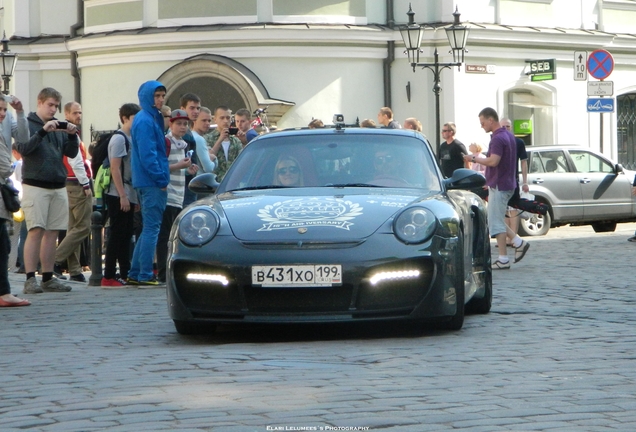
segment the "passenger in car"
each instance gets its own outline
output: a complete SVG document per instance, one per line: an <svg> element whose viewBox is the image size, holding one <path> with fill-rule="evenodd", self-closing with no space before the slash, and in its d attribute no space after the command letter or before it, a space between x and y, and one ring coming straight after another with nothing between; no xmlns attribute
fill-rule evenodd
<svg viewBox="0 0 636 432"><path fill-rule="evenodd" d="M304 185L302 169L297 159L291 156L281 156L275 166L275 170L273 184L291 187Z"/></svg>
<svg viewBox="0 0 636 432"><path fill-rule="evenodd" d="M404 168L399 154L398 154L393 150L382 149L375 152L374 159L374 177L372 183L379 186L392 187L402 187L410 184L403 178Z"/></svg>

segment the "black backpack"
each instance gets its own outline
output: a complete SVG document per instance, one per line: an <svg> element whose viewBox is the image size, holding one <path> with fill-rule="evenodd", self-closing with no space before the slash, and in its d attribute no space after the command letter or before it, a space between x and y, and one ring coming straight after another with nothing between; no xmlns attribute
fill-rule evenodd
<svg viewBox="0 0 636 432"><path fill-rule="evenodd" d="M95 179L98 171L101 166L109 167L110 165L108 157L108 147L110 140L115 133L124 136L127 154L129 151L129 144L128 139L125 134L119 131L114 131L101 134L98 137L93 148L91 159L92 178Z"/></svg>

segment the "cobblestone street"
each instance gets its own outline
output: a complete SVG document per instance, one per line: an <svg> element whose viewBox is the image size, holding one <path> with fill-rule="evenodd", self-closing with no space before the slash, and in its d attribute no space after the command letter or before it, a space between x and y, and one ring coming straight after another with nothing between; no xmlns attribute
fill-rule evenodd
<svg viewBox="0 0 636 432"><path fill-rule="evenodd" d="M636 289L631 264L636 254L636 244L627 242L636 224L621 224L615 233L595 234L590 227L555 228L544 238L529 238L531 247L525 259L510 270L494 271L494 305L491 314L468 316L462 331L416 333L403 325L345 326L223 326L214 336L178 336L168 316L164 288L106 290L75 283L72 293L29 295L33 306L0 310L3 330L2 361L4 371L0 394L0 416L3 431L33 430L50 431L160 431L370 430L413 431L627 431L636 429ZM11 275L14 294L22 292L23 275Z"/></svg>

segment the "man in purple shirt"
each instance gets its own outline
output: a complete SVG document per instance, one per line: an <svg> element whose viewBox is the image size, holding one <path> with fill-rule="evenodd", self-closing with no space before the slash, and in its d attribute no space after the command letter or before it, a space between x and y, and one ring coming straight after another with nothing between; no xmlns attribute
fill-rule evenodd
<svg viewBox="0 0 636 432"><path fill-rule="evenodd" d="M492 265L492 269L510 269L510 264L506 249L506 236L507 228L505 222L505 215L508 203L514 192L517 185L516 176L516 144L514 135L505 128L501 127L497 112L491 108L484 108L479 114L480 123L485 132L492 134L487 157L479 160L479 163L486 166L485 176L488 189L488 218L490 235L496 237L499 254L498 258ZM515 250L515 262L520 261L528 250L529 244L523 240L521 245ZM475 162L473 155L465 155L464 160L470 162Z"/></svg>

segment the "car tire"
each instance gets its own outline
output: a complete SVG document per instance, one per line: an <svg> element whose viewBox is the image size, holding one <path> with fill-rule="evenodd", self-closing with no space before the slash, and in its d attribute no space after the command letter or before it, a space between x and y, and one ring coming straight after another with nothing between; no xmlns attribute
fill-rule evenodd
<svg viewBox="0 0 636 432"><path fill-rule="evenodd" d="M598 233L609 232L613 232L616 230L617 224L616 222L598 222L596 223L592 223L592 227L594 231L594 232Z"/></svg>
<svg viewBox="0 0 636 432"><path fill-rule="evenodd" d="M211 324L206 325L195 323L188 321L174 320L174 325L177 332L182 335L192 335L212 333L216 330L216 326Z"/></svg>
<svg viewBox="0 0 636 432"><path fill-rule="evenodd" d="M520 236L541 236L546 235L550 228L551 224L551 218L549 210L545 215L533 214L529 220L525 220L522 218L520 218L519 223L519 227L518 232Z"/></svg>
<svg viewBox="0 0 636 432"><path fill-rule="evenodd" d="M491 247L487 227L485 227L485 232L479 233L484 240L483 251L483 257L479 257L483 260L483 269L484 291L484 296L480 298L473 297L466 305L465 312L467 314L486 314L490 312L492 305L493 290L492 281L492 270ZM480 271L478 267L476 271Z"/></svg>
<svg viewBox="0 0 636 432"><path fill-rule="evenodd" d="M457 256L457 260L455 264L455 282L454 284L456 300L456 312L451 318L445 321L439 322L435 325L435 329L450 330L460 330L463 325L465 313L465 307L464 303L465 297L465 283L464 272L463 249L464 245L463 238L463 232L460 232L460 236L458 242L456 254Z"/></svg>

